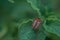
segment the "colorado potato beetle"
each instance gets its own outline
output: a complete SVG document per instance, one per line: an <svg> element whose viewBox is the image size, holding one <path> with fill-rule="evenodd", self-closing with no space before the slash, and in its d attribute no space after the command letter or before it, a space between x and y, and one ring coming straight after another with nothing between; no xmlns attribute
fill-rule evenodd
<svg viewBox="0 0 60 40"><path fill-rule="evenodd" d="M39 18L35 18L35 19L32 24L33 29L38 29L39 27L40 24L41 26L41 19Z"/></svg>

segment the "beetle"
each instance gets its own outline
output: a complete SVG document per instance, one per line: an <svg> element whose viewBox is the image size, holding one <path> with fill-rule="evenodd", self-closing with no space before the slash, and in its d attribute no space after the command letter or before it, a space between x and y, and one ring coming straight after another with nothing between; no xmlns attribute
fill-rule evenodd
<svg viewBox="0 0 60 40"><path fill-rule="evenodd" d="M32 24L33 29L38 29L41 24L41 19L39 18L35 18Z"/></svg>

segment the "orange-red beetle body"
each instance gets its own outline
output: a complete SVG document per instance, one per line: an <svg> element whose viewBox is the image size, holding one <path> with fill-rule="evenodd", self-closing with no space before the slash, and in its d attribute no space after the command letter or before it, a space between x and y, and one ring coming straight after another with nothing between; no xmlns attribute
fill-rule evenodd
<svg viewBox="0 0 60 40"><path fill-rule="evenodd" d="M40 24L41 24L41 19L37 18L36 18L33 23L32 25L33 29L38 29Z"/></svg>

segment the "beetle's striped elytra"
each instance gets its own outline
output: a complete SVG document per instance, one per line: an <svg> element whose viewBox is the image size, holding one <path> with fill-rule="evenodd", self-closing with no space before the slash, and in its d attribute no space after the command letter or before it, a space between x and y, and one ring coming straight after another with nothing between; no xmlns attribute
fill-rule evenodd
<svg viewBox="0 0 60 40"><path fill-rule="evenodd" d="M39 26L41 23L41 19L37 18L36 17L32 24L33 29L35 29L39 28Z"/></svg>

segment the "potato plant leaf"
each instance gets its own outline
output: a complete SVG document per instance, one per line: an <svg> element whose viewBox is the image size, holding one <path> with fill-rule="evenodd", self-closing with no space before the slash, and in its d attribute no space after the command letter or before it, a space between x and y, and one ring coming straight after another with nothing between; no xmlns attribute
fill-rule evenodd
<svg viewBox="0 0 60 40"><path fill-rule="evenodd" d="M60 22L56 22L58 21L51 23L47 25L45 22L44 27L46 31L54 34L60 37L60 30L59 32L60 28Z"/></svg>
<svg viewBox="0 0 60 40"><path fill-rule="evenodd" d="M46 35L42 32L42 30L37 33L35 32L37 31L34 31L31 24L32 24L31 20L30 22L22 24L20 28L17 29L19 29L18 34L19 40L45 40Z"/></svg>
<svg viewBox="0 0 60 40"><path fill-rule="evenodd" d="M41 18L40 8L39 10L38 5L39 7L38 2L40 0L36 1L38 0L27 0L27 1L31 6L34 10L36 10L39 15L39 18Z"/></svg>

